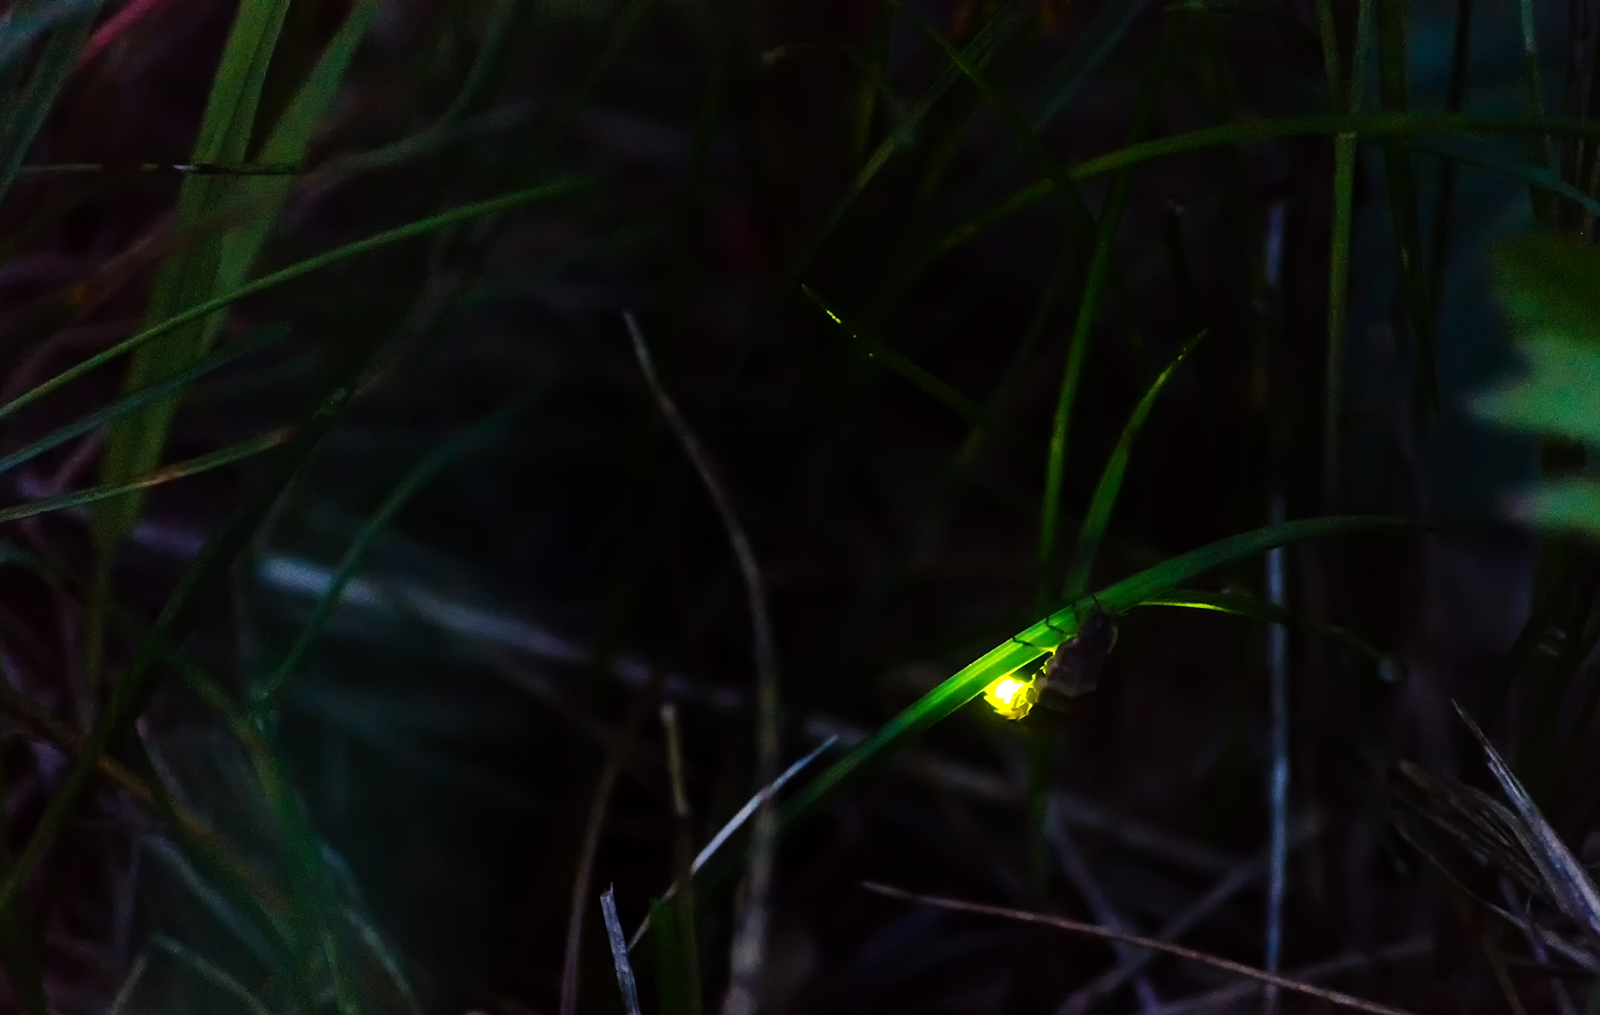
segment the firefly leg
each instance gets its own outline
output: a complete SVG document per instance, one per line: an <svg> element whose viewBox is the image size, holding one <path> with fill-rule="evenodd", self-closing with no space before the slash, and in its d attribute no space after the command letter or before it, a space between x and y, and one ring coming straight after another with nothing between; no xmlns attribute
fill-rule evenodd
<svg viewBox="0 0 1600 1015"><path fill-rule="evenodd" d="M1074 636L1070 633L1058 627L1052 623L1048 615L1043 621L1048 628L1062 636L1061 641L1063 642ZM1024 641L1016 636L1012 636L1011 641L1033 648L1054 651L1056 646L1043 646Z"/></svg>

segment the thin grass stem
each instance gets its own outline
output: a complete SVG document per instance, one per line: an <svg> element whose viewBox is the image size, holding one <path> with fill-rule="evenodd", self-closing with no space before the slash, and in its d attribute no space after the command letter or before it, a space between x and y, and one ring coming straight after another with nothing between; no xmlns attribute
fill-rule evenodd
<svg viewBox="0 0 1600 1015"><path fill-rule="evenodd" d="M768 785L777 776L779 756L777 724L778 696L777 655L763 579L750 541L709 458L660 381L641 330L631 313L624 314L636 359L662 413L711 496L726 531L743 579L752 622L756 679L756 704L757 786ZM748 885L732 944L730 982L723 1009L725 1015L748 1015L755 1010L761 972L765 962L766 938L777 828L775 810L770 794L762 793L756 812L751 839Z"/></svg>
<svg viewBox="0 0 1600 1015"><path fill-rule="evenodd" d="M1155 939L1055 916L909 892L899 888L871 882L862 882L864 889L880 895L950 911L990 916L1058 929L1162 952L1320 1000L1341 1007L1376 1015L1413 1015L1404 1010L1368 1001L1340 992L1318 987L1216 956Z"/></svg>

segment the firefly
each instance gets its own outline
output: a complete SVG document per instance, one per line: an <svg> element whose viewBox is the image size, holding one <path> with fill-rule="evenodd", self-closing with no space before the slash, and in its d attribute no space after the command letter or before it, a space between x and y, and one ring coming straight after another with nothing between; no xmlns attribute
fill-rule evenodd
<svg viewBox="0 0 1600 1015"><path fill-rule="evenodd" d="M1009 719L1020 719L1026 716L1038 700L1039 694L1033 679L1027 679L1013 674L1001 678L987 687L984 692L984 699L1001 717Z"/></svg>
<svg viewBox="0 0 1600 1015"><path fill-rule="evenodd" d="M1114 647L1117 639L1117 627L1108 614L1096 608L1073 637L1060 645L1047 662L1040 681L1040 696L1061 696L1069 699L1091 693L1096 690L1106 657Z"/></svg>
<svg viewBox="0 0 1600 1015"><path fill-rule="evenodd" d="M1042 671L1030 676L1023 676L1020 670L999 679L984 690L984 699L1002 718L1018 720L1026 718L1036 705L1054 711L1066 711L1071 700L1096 691L1106 657L1114 647L1117 639L1117 628L1111 617L1096 604L1096 608L1080 626L1075 634L1061 643L1049 656Z"/></svg>

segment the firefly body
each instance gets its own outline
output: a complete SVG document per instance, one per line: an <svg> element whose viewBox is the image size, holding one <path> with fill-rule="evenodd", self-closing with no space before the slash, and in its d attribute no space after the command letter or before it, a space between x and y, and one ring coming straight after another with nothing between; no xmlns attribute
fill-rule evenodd
<svg viewBox="0 0 1600 1015"><path fill-rule="evenodd" d="M1048 661L1038 681L1040 703L1048 706L1051 698L1070 699L1091 693L1096 689L1106 656L1115 645L1117 634L1115 623L1107 613L1097 609L1087 619L1073 637L1062 643Z"/></svg>
<svg viewBox="0 0 1600 1015"><path fill-rule="evenodd" d="M989 685L982 694L985 699L1003 719L1022 720L1035 715L1035 721L1049 725L1050 721L1037 714L1035 706L1056 712L1066 712L1073 698L1089 694L1096 689L1105 659L1116 643L1117 631L1113 618L1098 607L1081 623L1075 635L1062 642L1049 657L1042 671L1035 676L1028 676L1021 670L1011 673Z"/></svg>

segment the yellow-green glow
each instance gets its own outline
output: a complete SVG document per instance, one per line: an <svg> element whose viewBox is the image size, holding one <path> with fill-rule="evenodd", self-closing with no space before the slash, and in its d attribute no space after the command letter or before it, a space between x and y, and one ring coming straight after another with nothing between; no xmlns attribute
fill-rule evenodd
<svg viewBox="0 0 1600 1015"><path fill-rule="evenodd" d="M983 697L998 714L1007 719L1020 719L1026 716L1038 699L1038 691L1032 680L1020 679L1012 674L999 679L985 689Z"/></svg>

